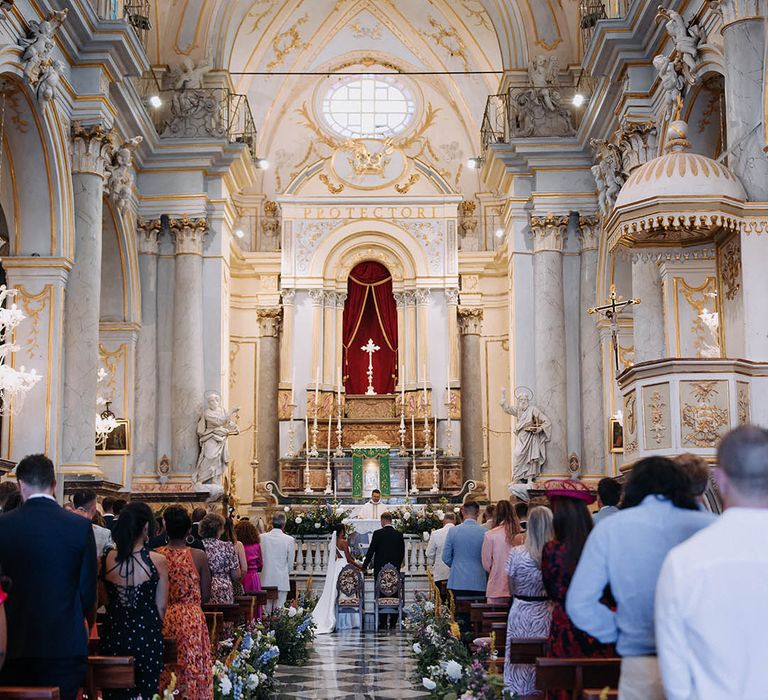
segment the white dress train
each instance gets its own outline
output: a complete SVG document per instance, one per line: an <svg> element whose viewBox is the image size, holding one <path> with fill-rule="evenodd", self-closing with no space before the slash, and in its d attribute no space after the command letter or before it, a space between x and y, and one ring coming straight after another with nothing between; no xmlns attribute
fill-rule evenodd
<svg viewBox="0 0 768 700"><path fill-rule="evenodd" d="M336 616L337 591L336 586L340 572L347 564L344 552L336 548L336 534L334 533L331 538L329 545L329 554L326 569L326 576L322 594L315 607L312 614L316 627L316 634L328 634L337 629L348 629L354 627L359 627L359 615L355 613L342 613L337 621ZM336 556L332 561L331 557L332 553Z"/></svg>

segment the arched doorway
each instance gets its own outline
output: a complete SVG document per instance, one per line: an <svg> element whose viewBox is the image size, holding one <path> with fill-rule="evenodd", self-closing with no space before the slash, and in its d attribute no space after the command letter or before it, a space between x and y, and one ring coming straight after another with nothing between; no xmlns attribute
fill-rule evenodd
<svg viewBox="0 0 768 700"><path fill-rule="evenodd" d="M378 348L372 355L373 375L372 385L376 394L394 394L397 378L397 311L392 288L392 277L389 270L379 262L365 261L356 265L349 274L346 300L343 315L343 350L344 384L347 394L365 394L368 386L368 368L369 354L362 349L371 339Z"/></svg>

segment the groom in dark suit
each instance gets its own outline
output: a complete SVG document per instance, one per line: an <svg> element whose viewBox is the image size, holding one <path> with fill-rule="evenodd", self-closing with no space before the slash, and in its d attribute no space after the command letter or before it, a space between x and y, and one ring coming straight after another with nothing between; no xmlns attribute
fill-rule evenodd
<svg viewBox="0 0 768 700"><path fill-rule="evenodd" d="M392 527L392 513L386 512L380 516L381 528L373 532L363 565L364 573L373 560L374 577L378 576L379 572L386 564L391 563L399 570L404 562L405 548L403 535Z"/></svg>

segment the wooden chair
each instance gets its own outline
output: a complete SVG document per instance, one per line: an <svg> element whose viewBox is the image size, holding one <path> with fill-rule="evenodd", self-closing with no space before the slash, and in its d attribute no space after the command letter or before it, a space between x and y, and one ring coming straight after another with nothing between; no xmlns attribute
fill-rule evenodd
<svg viewBox="0 0 768 700"><path fill-rule="evenodd" d="M538 658L536 662L536 686L538 690L548 691L561 690L571 691L572 700L581 700L584 687L601 688L605 687L618 688L621 658Z"/></svg>
<svg viewBox="0 0 768 700"><path fill-rule="evenodd" d="M133 657L106 656L89 656L86 677L85 689L89 700L96 700L98 696L98 691L102 689L130 689L134 687L135 683L134 661Z"/></svg>
<svg viewBox="0 0 768 700"><path fill-rule="evenodd" d="M12 687L0 687L0 700L59 700L59 689L56 687Z"/></svg>
<svg viewBox="0 0 768 700"><path fill-rule="evenodd" d="M583 694L583 700L618 700L618 690L613 690L608 688L602 689L604 690L592 689L585 690Z"/></svg>
<svg viewBox="0 0 768 700"><path fill-rule="evenodd" d="M222 612L204 612L211 642L212 653L215 654L218 648L219 638L221 633L221 629L224 622L224 617Z"/></svg>
<svg viewBox="0 0 768 700"><path fill-rule="evenodd" d="M379 572L374 585L374 619L375 631L379 630L379 614L398 614L398 629L402 628L402 622L404 603L404 577L394 565L388 562Z"/></svg>
<svg viewBox="0 0 768 700"><path fill-rule="evenodd" d="M362 571L357 567L352 564L346 564L339 574L337 581L336 620L341 612L354 613L358 613L360 617L360 629L364 631L364 610L365 606L364 583L364 579Z"/></svg>

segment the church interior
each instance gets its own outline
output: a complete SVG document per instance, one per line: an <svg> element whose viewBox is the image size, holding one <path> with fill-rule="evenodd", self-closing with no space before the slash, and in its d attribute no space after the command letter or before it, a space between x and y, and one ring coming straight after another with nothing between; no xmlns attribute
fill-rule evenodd
<svg viewBox="0 0 768 700"><path fill-rule="evenodd" d="M87 487L102 497L219 508L264 524L281 510L360 506L376 488L390 508L450 506L512 499L536 503L548 478L578 480L592 494L604 476L625 480L644 457L694 454L714 466L720 439L742 424L768 425L768 337L764 304L768 294L768 142L766 0L0 0L0 280L10 292L0 300L0 473L8 475L25 455L44 453L55 463L59 500ZM322 574L322 559L310 537L296 561L299 586ZM407 567L420 582L428 577L423 551L415 545ZM719 513L721 497L710 483L706 503Z"/></svg>

